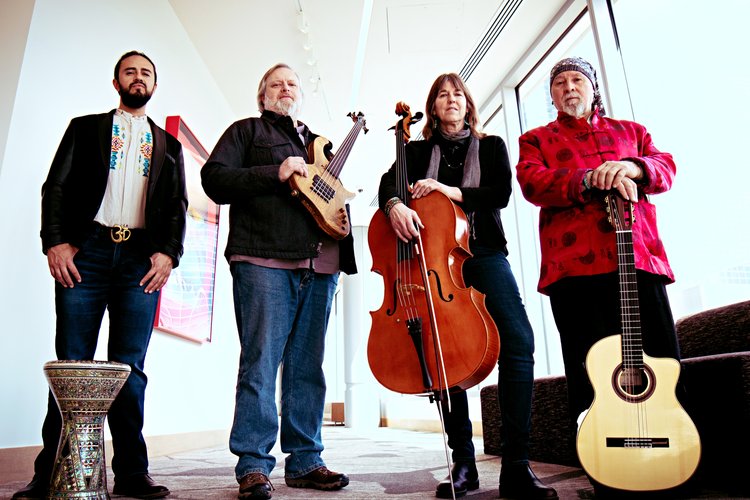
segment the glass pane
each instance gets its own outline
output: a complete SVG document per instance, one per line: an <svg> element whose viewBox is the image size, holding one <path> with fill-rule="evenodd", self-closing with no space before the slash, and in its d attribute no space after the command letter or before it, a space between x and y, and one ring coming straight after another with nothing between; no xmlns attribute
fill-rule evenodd
<svg viewBox="0 0 750 500"><path fill-rule="evenodd" d="M578 21L558 44L527 77L518 88L519 104L522 132L548 123L557 117L557 112L552 103L549 91L549 73L553 65L558 61L566 57L579 56L591 62L598 70L600 66L588 15L584 15Z"/></svg>
<svg viewBox="0 0 750 500"><path fill-rule="evenodd" d="M673 154L678 169L673 189L653 199L659 211L660 232L678 282L668 288L675 317L747 299L750 294L750 229L747 220L747 187L750 183L750 169L742 145L747 142L747 117L750 113L747 90L750 79L750 59L747 55L747 21L750 17L750 3L745 0L715 0L711 2L686 2L682 0L622 0L614 4L614 13L636 122L647 126L657 147Z"/></svg>
<svg viewBox="0 0 750 500"><path fill-rule="evenodd" d="M528 313L535 333L536 351L535 375L560 374L564 371L558 335L547 298L536 291L539 277L540 251L538 245L538 209L523 198L518 183L514 181L512 200L507 209L503 210L503 219L508 237L510 254L509 259L523 290ZM562 58L573 56L583 57L598 67L599 62L588 15L585 11L579 19L537 65L526 77L516 89L519 100L519 111L522 132L548 123L556 118L557 112L552 104L549 89L549 73L553 65ZM517 259L526 259L523 267ZM537 258L532 262L531 255Z"/></svg>

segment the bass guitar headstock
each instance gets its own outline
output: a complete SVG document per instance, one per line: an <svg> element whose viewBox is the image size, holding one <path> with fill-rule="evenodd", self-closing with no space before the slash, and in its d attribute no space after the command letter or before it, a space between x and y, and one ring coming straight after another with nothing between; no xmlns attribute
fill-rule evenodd
<svg viewBox="0 0 750 500"><path fill-rule="evenodd" d="M361 112L351 112L347 114L352 120L355 123L360 123L362 127L362 129L365 134L369 131L367 127L366 126L366 122L364 118L364 114L360 111Z"/></svg>
<svg viewBox="0 0 750 500"><path fill-rule="evenodd" d="M606 210L608 214L608 219L611 225L618 231L631 231L635 221L634 204L630 201L623 199L616 190L612 190L605 197Z"/></svg>

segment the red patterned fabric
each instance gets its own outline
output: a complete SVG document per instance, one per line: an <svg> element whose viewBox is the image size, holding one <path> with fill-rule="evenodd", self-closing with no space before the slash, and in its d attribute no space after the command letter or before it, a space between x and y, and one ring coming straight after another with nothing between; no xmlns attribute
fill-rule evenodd
<svg viewBox="0 0 750 500"><path fill-rule="evenodd" d="M539 225L542 259L538 291L545 293L548 286L567 276L585 276L617 271L616 235L608 220L603 199L599 190L584 190L582 182L587 170L596 168L606 161L631 160L643 169L645 177L639 182L640 188L639 200L635 209L636 220L633 226L633 236L636 268L665 277L673 283L674 276L657 229L655 207L644 194L654 194L664 192L671 188L676 170L671 154L659 151L654 145L650 135L644 127L634 122L612 119L593 114L590 125L584 118L578 119L561 112L556 120L544 126L531 130L520 137L520 155L517 167L517 177L525 198L540 208Z"/></svg>

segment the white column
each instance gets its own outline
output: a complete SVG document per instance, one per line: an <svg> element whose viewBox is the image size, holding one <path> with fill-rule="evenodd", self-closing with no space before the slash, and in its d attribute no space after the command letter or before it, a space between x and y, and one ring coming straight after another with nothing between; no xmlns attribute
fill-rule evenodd
<svg viewBox="0 0 750 500"><path fill-rule="evenodd" d="M372 261L367 241L368 226L353 226L352 230L354 238L358 273L354 275L343 274L344 343L345 409L345 427L376 428L380 423L380 403L378 386L370 370L367 358L367 344L371 323L370 311L373 298L378 296L377 281L381 279L371 271Z"/></svg>

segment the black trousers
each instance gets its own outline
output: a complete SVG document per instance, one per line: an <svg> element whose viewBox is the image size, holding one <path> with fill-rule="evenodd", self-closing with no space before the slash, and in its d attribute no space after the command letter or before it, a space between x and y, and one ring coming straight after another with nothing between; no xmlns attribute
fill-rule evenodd
<svg viewBox="0 0 750 500"><path fill-rule="evenodd" d="M621 333L619 278L617 273L565 278L554 284L548 289L553 315L559 332L567 381L570 415L575 424L579 414L591 406L594 394L585 367L585 360L591 346L602 338ZM648 356L680 359L679 349L674 322L663 277L637 270L637 278L643 350ZM683 390L678 387L678 397Z"/></svg>

